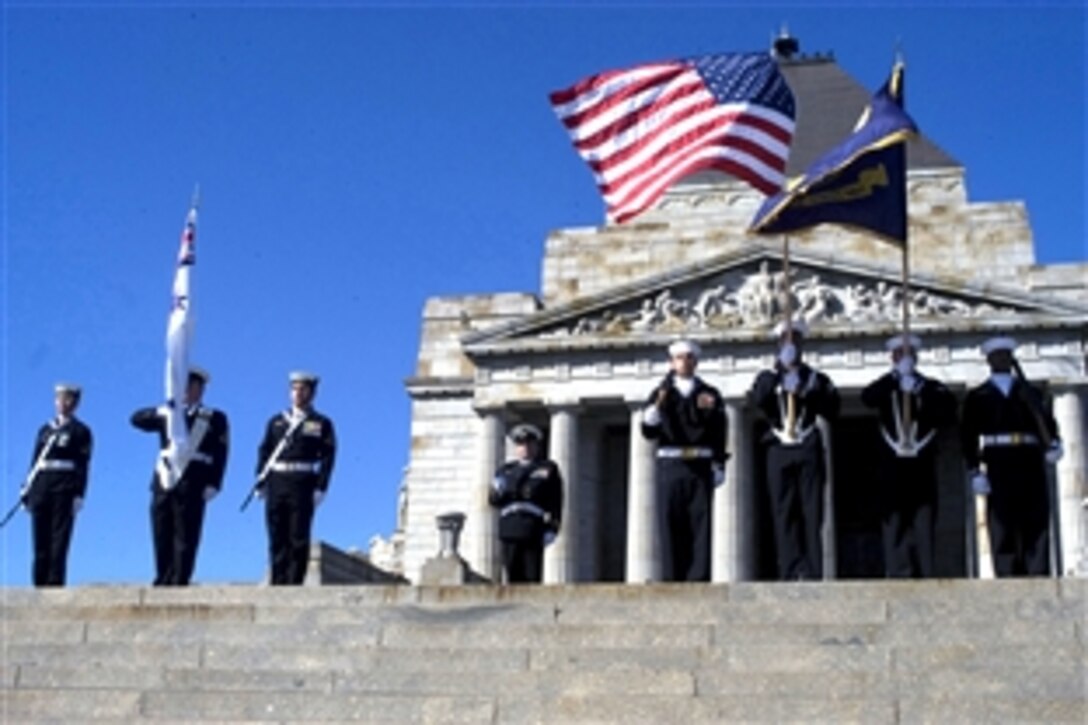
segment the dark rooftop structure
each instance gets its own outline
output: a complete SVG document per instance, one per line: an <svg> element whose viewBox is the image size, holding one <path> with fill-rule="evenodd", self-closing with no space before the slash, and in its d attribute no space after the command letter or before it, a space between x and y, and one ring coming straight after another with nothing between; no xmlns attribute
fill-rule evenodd
<svg viewBox="0 0 1088 725"><path fill-rule="evenodd" d="M797 109L796 126L786 173L788 177L800 175L819 157L845 140L852 131L875 90L864 87L840 67L831 54L801 54L798 40L783 31L773 43L773 52L794 95ZM908 170L961 167L959 163L922 134L907 144ZM702 172L687 178L688 183L705 182L722 174L715 172Z"/></svg>

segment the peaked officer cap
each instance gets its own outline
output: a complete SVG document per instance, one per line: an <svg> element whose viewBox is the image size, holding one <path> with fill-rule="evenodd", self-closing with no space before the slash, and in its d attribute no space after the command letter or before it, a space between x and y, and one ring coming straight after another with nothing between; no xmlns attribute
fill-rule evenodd
<svg viewBox="0 0 1088 725"><path fill-rule="evenodd" d="M541 430L536 426L529 424L519 424L511 430L508 437L513 443L522 443L531 440L540 441L543 437Z"/></svg>

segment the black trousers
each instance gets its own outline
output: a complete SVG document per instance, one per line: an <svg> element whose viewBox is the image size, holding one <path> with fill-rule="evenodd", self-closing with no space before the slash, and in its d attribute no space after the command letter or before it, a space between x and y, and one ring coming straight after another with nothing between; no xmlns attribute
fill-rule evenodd
<svg viewBox="0 0 1088 725"><path fill-rule="evenodd" d="M313 498L316 487L316 478L306 474L292 474L282 475L272 474L266 488L266 522L269 538L271 573L271 584L276 585L301 585L304 581L309 561L311 531L314 512Z"/></svg>
<svg viewBox="0 0 1088 725"><path fill-rule="evenodd" d="M931 578L934 574L934 523L937 506L937 485L935 459L930 455L913 458L903 458L884 452L878 467L879 485L881 504L882 534L885 574L889 578Z"/></svg>
<svg viewBox="0 0 1088 725"><path fill-rule="evenodd" d="M1038 449L1020 446L990 449L986 452L987 474L991 484L991 493L988 498L988 522L995 575L999 577L1028 576L1048 576L1050 571L1049 502L1047 475L1042 454Z"/></svg>
<svg viewBox="0 0 1088 725"><path fill-rule="evenodd" d="M818 434L814 432L803 442L792 447L771 442L767 451L767 478L770 491L776 548L776 556L779 580L786 581L803 579L820 580L823 574L822 527L824 515L824 492L825 474L823 445Z"/></svg>
<svg viewBox="0 0 1088 725"><path fill-rule="evenodd" d="M519 540L501 539L500 544L502 560L508 583L540 583L542 579L543 546L540 540Z"/></svg>
<svg viewBox="0 0 1088 725"><path fill-rule="evenodd" d="M32 571L34 585L39 587L50 586L64 586L66 579L66 564L75 518L72 509L75 496L74 492L66 490L46 493L34 503L30 510L32 522L32 536L34 553Z"/></svg>
<svg viewBox="0 0 1088 725"><path fill-rule="evenodd" d="M156 572L154 586L185 586L190 583L200 542L206 505L203 496L204 485L195 481L183 479L173 489L166 491L156 484L153 489L150 511L152 528Z"/></svg>
<svg viewBox="0 0 1088 725"><path fill-rule="evenodd" d="M713 489L713 474L711 461L707 459L688 460L658 458L656 483L659 537L662 554L662 581L709 581L711 553L711 512Z"/></svg>

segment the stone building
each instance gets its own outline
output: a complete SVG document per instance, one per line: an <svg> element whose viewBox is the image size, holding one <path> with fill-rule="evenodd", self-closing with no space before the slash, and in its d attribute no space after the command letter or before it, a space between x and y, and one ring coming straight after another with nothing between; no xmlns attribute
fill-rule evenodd
<svg viewBox="0 0 1088 725"><path fill-rule="evenodd" d="M650 211L627 224L557 230L546 239L540 292L431 298L425 304L417 369L405 383L412 402L411 451L399 508L396 556L385 562L417 581L422 563L436 551L435 515L453 510L468 514L460 552L478 572L496 574L495 522L485 497L495 468L505 454L504 432L517 422L530 421L546 431L549 456L558 461L568 482L563 531L544 556L546 581L647 581L656 578L652 449L637 430L646 395L667 370L666 345L681 335L697 340L705 351L698 373L723 390L729 419L727 483L715 494L713 513L713 578L716 582L773 578L773 541L762 471L756 453L759 421L743 400L757 371L773 362L769 331L776 319L782 276L783 239L750 236L745 230L763 197L728 177L706 174L679 183ZM1037 265L1026 207L1020 202L971 202L961 164L923 137L908 144L912 329L925 337L919 369L948 383L960 397L989 374L978 344L995 333L1012 334L1027 377L1048 387L1067 452L1054 473L1056 556L1067 573L1083 562L1086 534L1081 502L1085 498L1088 264ZM873 416L859 404L860 388L888 369L884 340L899 329L900 311L900 250L869 235L827 225L791 236L791 292L812 330L805 357L832 377L843 394L843 416L831 433L825 570L841 578L881 576L879 524L875 510L872 450L879 444ZM870 95L828 56L784 55L779 61L797 99L798 117L788 174L797 174L849 133ZM969 575L973 526L957 436L952 429L941 436L941 497L937 525L939 575Z"/></svg>

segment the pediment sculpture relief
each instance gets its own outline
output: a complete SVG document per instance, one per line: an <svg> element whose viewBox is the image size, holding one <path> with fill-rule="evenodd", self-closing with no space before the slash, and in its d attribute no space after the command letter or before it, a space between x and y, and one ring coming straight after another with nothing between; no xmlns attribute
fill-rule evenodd
<svg viewBox="0 0 1088 725"><path fill-rule="evenodd" d="M694 287L677 294L670 288L646 297L635 307L606 310L599 314L582 317L574 323L549 330L543 336L614 335L645 332L687 332L699 330L770 326L781 317L785 279L781 271L771 273L765 261L755 273L727 273L700 288ZM852 323L896 322L900 319L902 291L899 284L853 278L825 279L819 273L798 269L792 275L790 290L792 308L812 326ZM913 319L952 318L960 319L1015 314L1014 309L932 293L924 289L912 289L910 295L910 311Z"/></svg>

